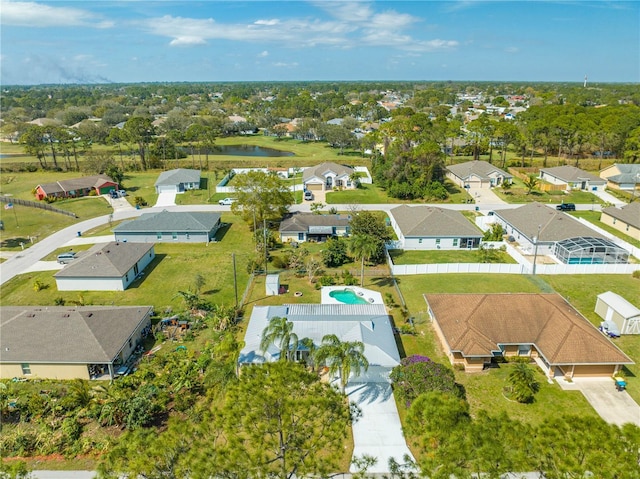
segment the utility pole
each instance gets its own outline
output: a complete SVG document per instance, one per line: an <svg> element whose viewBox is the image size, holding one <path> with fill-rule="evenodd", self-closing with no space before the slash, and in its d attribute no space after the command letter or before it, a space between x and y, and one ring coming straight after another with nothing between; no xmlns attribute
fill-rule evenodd
<svg viewBox="0 0 640 479"><path fill-rule="evenodd" d="M263 237L264 245L263 243L264 250L265 270L265 277L268 273L268 268L267 264L268 259L267 250L267 237L266 222L266 218L263 218Z"/></svg>

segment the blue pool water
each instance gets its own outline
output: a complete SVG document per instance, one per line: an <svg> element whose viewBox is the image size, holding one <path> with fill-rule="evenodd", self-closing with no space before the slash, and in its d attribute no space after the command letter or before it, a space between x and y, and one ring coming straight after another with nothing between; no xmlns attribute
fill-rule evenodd
<svg viewBox="0 0 640 479"><path fill-rule="evenodd" d="M334 290L329 293L329 296L345 304L366 304L370 303L364 298L359 296L354 292L349 290Z"/></svg>

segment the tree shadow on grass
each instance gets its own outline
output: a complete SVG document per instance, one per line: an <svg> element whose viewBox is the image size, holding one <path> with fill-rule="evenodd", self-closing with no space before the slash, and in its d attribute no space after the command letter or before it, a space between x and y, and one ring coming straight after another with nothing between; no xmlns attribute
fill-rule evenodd
<svg viewBox="0 0 640 479"><path fill-rule="evenodd" d="M21 237L18 237L14 238L9 238L0 242L0 247L5 248L15 248L20 247L20 243L24 243L24 245L30 244L30 240L27 238Z"/></svg>

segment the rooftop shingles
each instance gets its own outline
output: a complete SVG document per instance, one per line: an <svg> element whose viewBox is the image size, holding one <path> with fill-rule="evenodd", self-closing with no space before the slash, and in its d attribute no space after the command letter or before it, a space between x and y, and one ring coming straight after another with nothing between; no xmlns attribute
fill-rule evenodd
<svg viewBox="0 0 640 479"><path fill-rule="evenodd" d="M463 355L488 357L502 345L533 344L550 365L583 364L630 364L634 362L557 294L424 294L425 299L451 350L461 351Z"/></svg>
<svg viewBox="0 0 640 479"><path fill-rule="evenodd" d="M146 254L154 247L154 244L142 243L111 242L106 244L98 244L93 247L84 255L68 264L54 275L56 277L101 277L106 278L117 277L121 277L126 273Z"/></svg>
<svg viewBox="0 0 640 479"><path fill-rule="evenodd" d="M482 237L482 232L467 219L463 214L458 211L451 210L428 206L414 206L402 205L391 210L391 213L399 227L405 237L459 236Z"/></svg>

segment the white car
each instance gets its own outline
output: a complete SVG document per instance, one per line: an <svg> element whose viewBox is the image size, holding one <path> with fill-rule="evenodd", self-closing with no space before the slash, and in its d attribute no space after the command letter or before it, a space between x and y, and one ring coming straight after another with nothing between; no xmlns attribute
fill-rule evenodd
<svg viewBox="0 0 640 479"><path fill-rule="evenodd" d="M223 205L228 206L233 205L231 204L237 200L234 198L225 198L221 200L219 200L219 205Z"/></svg>

